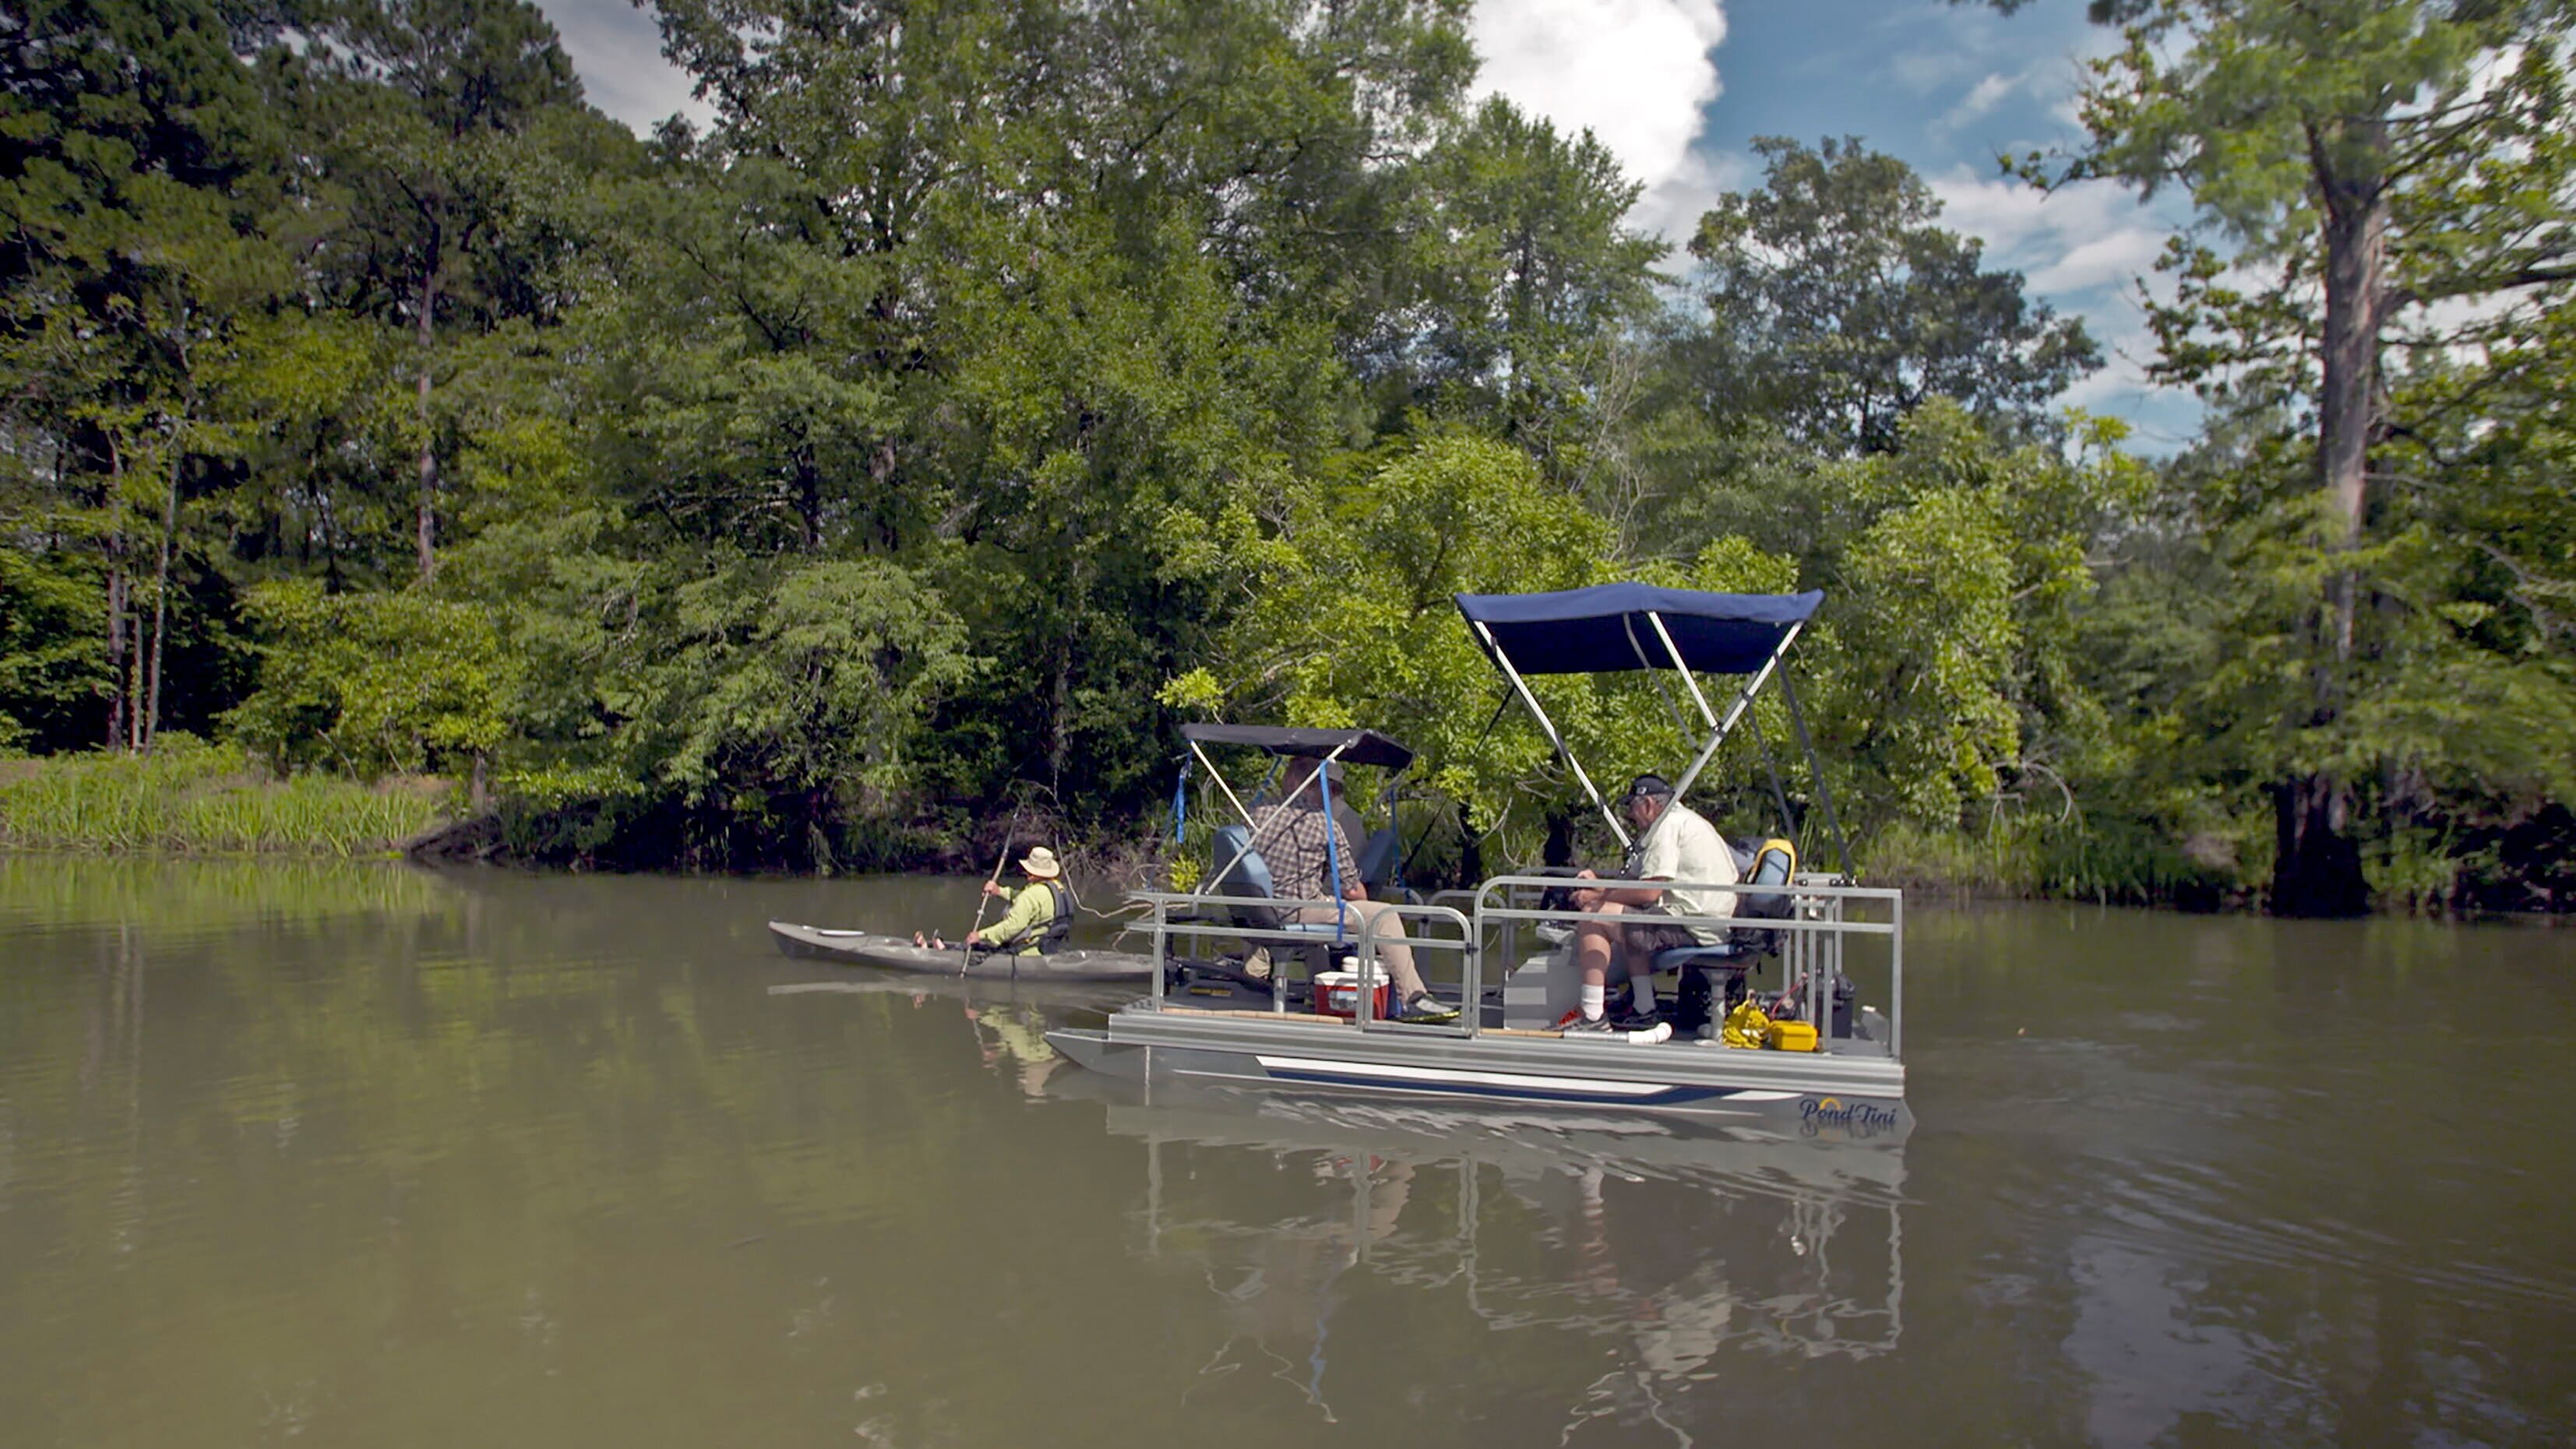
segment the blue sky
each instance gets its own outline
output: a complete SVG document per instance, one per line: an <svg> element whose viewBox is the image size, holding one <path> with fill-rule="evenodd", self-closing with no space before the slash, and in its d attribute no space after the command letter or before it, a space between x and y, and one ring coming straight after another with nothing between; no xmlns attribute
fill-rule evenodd
<svg viewBox="0 0 2576 1449"><path fill-rule="evenodd" d="M2011 17L1939 0L1478 0L1473 25L1485 66L1481 83L1569 130L1590 127L1647 189L1631 223L1680 241L1713 196L1759 180L1750 139L1775 134L1810 142L1850 134L1915 166L1945 203L1943 224L1986 240L1990 262L2024 271L2032 293L2085 320L2112 356L2109 367L2069 392L2066 402L2131 420L2141 450L2164 453L2188 441L2199 411L2187 394L2149 387L2140 369L2151 353L2130 278L2146 273L2181 212L2169 201L2147 209L2121 188L2097 183L2046 197L1998 177L1994 155L2075 140L2071 103L2083 60L2110 42L2083 19L2084 0L2036 0ZM690 104L686 78L661 60L651 15L622 0L538 0L562 33L594 104L639 129Z"/></svg>

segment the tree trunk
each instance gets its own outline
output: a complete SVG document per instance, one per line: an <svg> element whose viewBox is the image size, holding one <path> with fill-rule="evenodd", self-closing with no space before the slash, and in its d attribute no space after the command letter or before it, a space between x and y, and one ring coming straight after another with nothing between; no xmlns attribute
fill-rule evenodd
<svg viewBox="0 0 2576 1449"><path fill-rule="evenodd" d="M902 542L895 499L898 482L898 455L893 437L881 436L870 456L869 470L872 484L871 506L875 513L880 545L889 555L900 552Z"/></svg>
<svg viewBox="0 0 2576 1449"><path fill-rule="evenodd" d="M2321 363L2319 482L2326 505L2325 549L2347 554L2362 542L2369 452L2374 426L2377 353L2384 305L2388 207L2384 123L2364 122L2345 138L2362 143L2330 158L2323 139L2312 134L2314 167L2325 210L2324 336ZM2275 791L2277 860L2272 902L2275 913L2299 916L2351 915L2367 908L2368 895L2357 847L2349 838L2350 792L2348 782L2321 771L2282 782ZM2328 727L2339 717L2341 688L2353 656L2357 581L2349 567L2330 572L2317 617L2311 700L2293 727L2308 730ZM2372 164L2351 166L2355 150Z"/></svg>
<svg viewBox="0 0 2576 1449"><path fill-rule="evenodd" d="M124 474L122 452L110 435L107 445L111 480L103 504L110 525L102 546L107 561L108 659L110 666L109 716L106 741L111 750L131 749L132 693L129 689L128 638L128 582L124 567L122 482Z"/></svg>
<svg viewBox="0 0 2576 1449"><path fill-rule="evenodd" d="M141 737L141 750L149 755L160 721L168 607L168 596L183 452L174 433L165 501L165 509L157 569L153 634L147 689L148 701Z"/></svg>
<svg viewBox="0 0 2576 1449"><path fill-rule="evenodd" d="M417 546L419 579L425 585L435 578L435 504L437 469L431 414L435 289L438 261L438 245L434 233L422 273L416 319L418 348L417 419L421 434L418 457Z"/></svg>
<svg viewBox="0 0 2576 1449"><path fill-rule="evenodd" d="M1548 867L1568 867L1574 865L1574 821L1570 815L1551 809L1546 818L1546 834L1543 846L1542 863Z"/></svg>
<svg viewBox="0 0 2576 1449"><path fill-rule="evenodd" d="M1461 836L1461 845L1458 874L1452 884L1465 889L1475 889L1484 877L1480 832L1476 830L1471 810L1462 800L1457 806L1457 821Z"/></svg>
<svg viewBox="0 0 2576 1449"><path fill-rule="evenodd" d="M1050 789L1060 801L1070 742L1070 676L1072 664L1072 646L1069 642L1055 650L1049 701L1049 741L1047 755Z"/></svg>
<svg viewBox="0 0 2576 1449"><path fill-rule="evenodd" d="M792 453L795 488L795 506L798 517L800 550L808 555L818 552L822 544L822 482L810 442L800 442Z"/></svg>
<svg viewBox="0 0 2576 1449"><path fill-rule="evenodd" d="M2345 783L2323 773L2283 782L2275 787L2277 862L2273 881L2272 910L2281 915L2323 917L2358 915L2368 908L2368 894L2357 845L2347 833L2350 796Z"/></svg>
<svg viewBox="0 0 2576 1449"><path fill-rule="evenodd" d="M128 746L127 636L127 583L121 560L122 549L112 537L107 546L109 569L107 581L108 634L107 649L110 668L109 717L107 724L106 741L110 748L122 750Z"/></svg>

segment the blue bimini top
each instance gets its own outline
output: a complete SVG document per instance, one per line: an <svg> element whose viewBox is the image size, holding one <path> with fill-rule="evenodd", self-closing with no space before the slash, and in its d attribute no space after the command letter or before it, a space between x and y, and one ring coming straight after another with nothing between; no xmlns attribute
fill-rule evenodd
<svg viewBox="0 0 2576 1449"><path fill-rule="evenodd" d="M1824 599L1820 590L1786 595L1727 594L1618 583L1555 592L1453 596L1464 618L1489 630L1496 649L1523 675L1610 672L1673 667L1675 662L1647 615L1659 616L1686 668L1702 673L1747 674L1759 670L1778 652L1791 632L1814 614Z"/></svg>

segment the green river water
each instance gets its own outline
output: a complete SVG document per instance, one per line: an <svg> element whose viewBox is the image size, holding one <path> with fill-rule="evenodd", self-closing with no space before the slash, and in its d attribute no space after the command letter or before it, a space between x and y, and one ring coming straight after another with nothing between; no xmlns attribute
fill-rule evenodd
<svg viewBox="0 0 2576 1449"><path fill-rule="evenodd" d="M1909 908L1905 1021L1916 1133L1898 1150L1804 1144L1692 1155L1430 1107L1142 1096L1056 1059L1042 1033L1119 999L886 977L778 957L763 921L960 929L973 914L972 881L760 882L0 857L0 1442L13 1446L406 1446L1169 1445L2568 1445L2576 1421L2576 933L2506 925L2308 924L2045 906Z"/></svg>

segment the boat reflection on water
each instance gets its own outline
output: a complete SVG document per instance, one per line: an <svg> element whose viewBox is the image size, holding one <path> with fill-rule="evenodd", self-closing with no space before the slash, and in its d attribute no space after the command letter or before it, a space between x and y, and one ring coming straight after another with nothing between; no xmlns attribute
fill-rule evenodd
<svg viewBox="0 0 2576 1449"><path fill-rule="evenodd" d="M1669 1414L1722 1353L1866 1359L1894 1350L1902 1331L1902 1151L1898 1146L1764 1139L1641 1113L1496 1110L1139 1083L1081 1071L1048 1076L1047 1098L1102 1102L1109 1133L1145 1144L1146 1178L1139 1251L1151 1260L1203 1273L1232 1332L1201 1373L1266 1372L1295 1386L1329 1419L1334 1315L1360 1292L1388 1286L1453 1299L1491 1330L1543 1328L1622 1343L1615 1368L1576 1390L1568 1431L1594 1417L1686 1435Z"/></svg>
<svg viewBox="0 0 2576 1449"><path fill-rule="evenodd" d="M972 1033L985 1068L1010 1071L1023 1094L1036 1100L1049 1096L1048 1083L1069 1062L1044 1039L1072 1012L1101 1013L1132 996L1132 988L1050 983L1021 986L971 979L918 976L884 976L792 981L769 985L766 992L773 997L844 995L902 998L918 1010L961 1015Z"/></svg>

